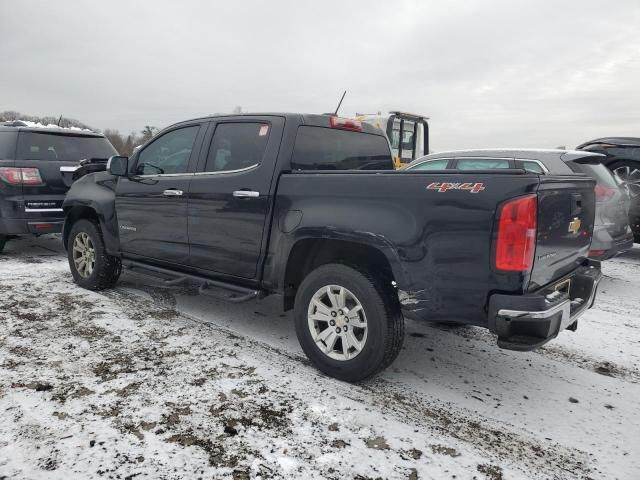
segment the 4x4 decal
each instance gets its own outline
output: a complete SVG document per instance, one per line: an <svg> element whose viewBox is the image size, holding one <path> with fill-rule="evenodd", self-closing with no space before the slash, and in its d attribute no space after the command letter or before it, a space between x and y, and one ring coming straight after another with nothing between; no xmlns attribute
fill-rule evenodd
<svg viewBox="0 0 640 480"><path fill-rule="evenodd" d="M435 190L439 192L439 193L443 193L449 190L465 190L471 193L478 193L481 191L485 190L484 183L460 183L434 182L425 187L429 190Z"/></svg>

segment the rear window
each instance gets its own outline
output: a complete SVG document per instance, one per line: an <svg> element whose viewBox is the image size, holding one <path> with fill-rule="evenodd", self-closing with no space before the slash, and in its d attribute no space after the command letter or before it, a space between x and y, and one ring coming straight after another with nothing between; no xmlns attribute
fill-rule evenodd
<svg viewBox="0 0 640 480"><path fill-rule="evenodd" d="M14 159L16 151L16 140L17 132L0 132L0 159Z"/></svg>
<svg viewBox="0 0 640 480"><path fill-rule="evenodd" d="M567 164L571 169L573 171L577 173L583 173L596 180L598 184L609 187L617 188L618 186L613 175L607 167L600 163L585 163L567 162Z"/></svg>
<svg viewBox="0 0 640 480"><path fill-rule="evenodd" d="M301 126L298 130L291 163L292 170L393 170L393 163L388 142L383 136L319 127Z"/></svg>
<svg viewBox="0 0 640 480"><path fill-rule="evenodd" d="M20 132L16 158L27 160L72 161L90 158L107 158L118 154L105 137L76 136L34 132Z"/></svg>

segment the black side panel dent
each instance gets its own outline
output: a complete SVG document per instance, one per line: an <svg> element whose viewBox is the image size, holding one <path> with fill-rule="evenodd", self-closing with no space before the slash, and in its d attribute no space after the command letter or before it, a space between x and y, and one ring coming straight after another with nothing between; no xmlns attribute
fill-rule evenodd
<svg viewBox="0 0 640 480"><path fill-rule="evenodd" d="M120 255L120 250L117 220L115 209L115 189L117 178L106 172L99 172L84 176L73 184L67 195L63 204L63 209L65 213L65 221L63 229L63 237L66 245L66 240L72 225L78 218L93 217L97 218L100 224L107 252L112 255Z"/></svg>

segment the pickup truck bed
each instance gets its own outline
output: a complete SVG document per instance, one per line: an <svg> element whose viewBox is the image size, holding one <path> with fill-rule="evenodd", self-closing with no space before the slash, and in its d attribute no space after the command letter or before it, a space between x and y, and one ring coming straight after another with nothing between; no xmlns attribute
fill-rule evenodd
<svg viewBox="0 0 640 480"><path fill-rule="evenodd" d="M403 315L427 321L449 321L486 327L497 334L500 347L521 350L536 348L567 328L575 329L579 315L592 304L600 276L599 263L587 259L594 219L594 181L585 176L540 176L519 170L487 171L394 171L389 146L381 131L336 117L277 114L201 118L168 128L129 158L113 158L108 172L90 174L75 182L64 204L66 216L64 238L74 279L81 285L93 289L110 287L118 279L121 264L176 275L176 281L189 279L239 292L242 300L266 295L281 295L284 309L295 308L296 332L304 350L318 368L335 377L350 381L364 379L392 363L402 344ZM186 159L184 172L166 172L177 164L175 158ZM174 139L177 135L189 136L190 150L185 155L184 138Z"/></svg>

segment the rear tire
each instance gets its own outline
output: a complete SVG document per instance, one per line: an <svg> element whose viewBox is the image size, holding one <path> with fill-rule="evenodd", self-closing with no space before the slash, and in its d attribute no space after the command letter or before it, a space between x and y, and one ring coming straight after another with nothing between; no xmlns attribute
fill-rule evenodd
<svg viewBox="0 0 640 480"><path fill-rule="evenodd" d="M69 265L75 282L81 287L91 290L100 290L113 287L119 278L121 271L120 258L107 254L99 225L93 221L82 219L73 224L68 238L67 249Z"/></svg>
<svg viewBox="0 0 640 480"><path fill-rule="evenodd" d="M298 339L306 355L317 368L329 376L348 382L360 381L370 377L389 366L395 359L401 350L404 334L404 321L398 302L390 285L384 285L369 274L341 264L326 264L315 269L304 278L296 294L294 310L295 326Z"/></svg>
<svg viewBox="0 0 640 480"><path fill-rule="evenodd" d="M0 234L0 252L1 254L6 244L7 238L7 236L2 234Z"/></svg>

